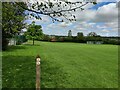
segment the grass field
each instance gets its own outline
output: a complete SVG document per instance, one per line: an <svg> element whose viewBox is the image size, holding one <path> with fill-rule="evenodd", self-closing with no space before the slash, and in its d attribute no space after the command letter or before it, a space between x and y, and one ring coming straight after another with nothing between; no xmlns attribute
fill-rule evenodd
<svg viewBox="0 0 120 90"><path fill-rule="evenodd" d="M40 42L36 41L35 44L37 45L33 46L31 41L27 43L26 44L17 46L13 46L7 51L3 52L3 62L2 60L3 66L2 64L3 70L3 87L18 88L35 88L35 69L35 58L37 54L40 54L42 60L41 61L41 87L44 88L114 88L118 87L118 46L112 45L91 45L76 43L68 43L44 42Z"/></svg>

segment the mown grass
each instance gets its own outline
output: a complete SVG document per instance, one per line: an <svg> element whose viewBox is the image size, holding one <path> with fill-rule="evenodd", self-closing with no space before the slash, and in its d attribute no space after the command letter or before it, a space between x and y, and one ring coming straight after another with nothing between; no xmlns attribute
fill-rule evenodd
<svg viewBox="0 0 120 90"><path fill-rule="evenodd" d="M36 41L35 45L33 46L31 41L30 41L26 43L27 44L17 46L13 46L7 51L3 52L3 66L2 64L3 70L3 88L35 88L35 59L35 58L38 53L41 57L41 87L44 88L117 88L118 86L118 46L112 45L91 45L76 43L59 43L53 42L55 43L49 42L42 42Z"/></svg>

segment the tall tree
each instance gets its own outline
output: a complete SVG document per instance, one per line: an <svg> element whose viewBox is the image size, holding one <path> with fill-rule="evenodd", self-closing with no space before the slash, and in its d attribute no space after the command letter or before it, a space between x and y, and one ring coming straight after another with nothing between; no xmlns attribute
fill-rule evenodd
<svg viewBox="0 0 120 90"><path fill-rule="evenodd" d="M94 32L91 32L87 35L93 37L97 36L98 35Z"/></svg>
<svg viewBox="0 0 120 90"><path fill-rule="evenodd" d="M77 38L78 42L83 42L84 40L84 36L82 32L78 32L77 34Z"/></svg>
<svg viewBox="0 0 120 90"><path fill-rule="evenodd" d="M35 25L35 24L34 20L29 26L27 31L26 34L28 38L28 39L32 39L33 41L33 46L34 44L34 40L36 39L40 40L39 39L43 37L43 34L41 25Z"/></svg>
<svg viewBox="0 0 120 90"><path fill-rule="evenodd" d="M77 35L77 37L83 37L84 36L82 32L78 32Z"/></svg>
<svg viewBox="0 0 120 90"><path fill-rule="evenodd" d="M72 37L72 31L70 29L68 32L68 37Z"/></svg>
<svg viewBox="0 0 120 90"><path fill-rule="evenodd" d="M25 16L24 12L25 10L19 7L18 6L18 5L22 5L22 6L27 8L26 4L25 4L22 2L20 2L17 4L13 2L3 2L2 5L2 49L5 50L8 44L8 38L10 38L17 34L19 34L19 33L25 26L24 19L25 21Z"/></svg>
<svg viewBox="0 0 120 90"><path fill-rule="evenodd" d="M94 32L90 32L87 36L87 40L96 41L101 40L101 36L100 35L96 35L98 34Z"/></svg>

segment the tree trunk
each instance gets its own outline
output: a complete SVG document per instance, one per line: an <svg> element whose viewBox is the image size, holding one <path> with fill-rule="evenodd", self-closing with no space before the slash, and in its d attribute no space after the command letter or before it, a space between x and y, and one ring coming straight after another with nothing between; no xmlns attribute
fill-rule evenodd
<svg viewBox="0 0 120 90"><path fill-rule="evenodd" d="M33 46L34 44L34 37L33 39Z"/></svg>

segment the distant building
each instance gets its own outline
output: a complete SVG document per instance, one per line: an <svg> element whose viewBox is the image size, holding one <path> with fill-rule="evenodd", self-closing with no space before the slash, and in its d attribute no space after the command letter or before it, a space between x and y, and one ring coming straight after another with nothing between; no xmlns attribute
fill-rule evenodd
<svg viewBox="0 0 120 90"><path fill-rule="evenodd" d="M51 39L50 40L51 42L55 42L56 41L56 37L54 36L50 36Z"/></svg>
<svg viewBox="0 0 120 90"><path fill-rule="evenodd" d="M16 45L17 42L15 38L11 38L10 40L9 38L9 42L8 45Z"/></svg>
<svg viewBox="0 0 120 90"><path fill-rule="evenodd" d="M103 44L103 41L87 41L87 44Z"/></svg>

